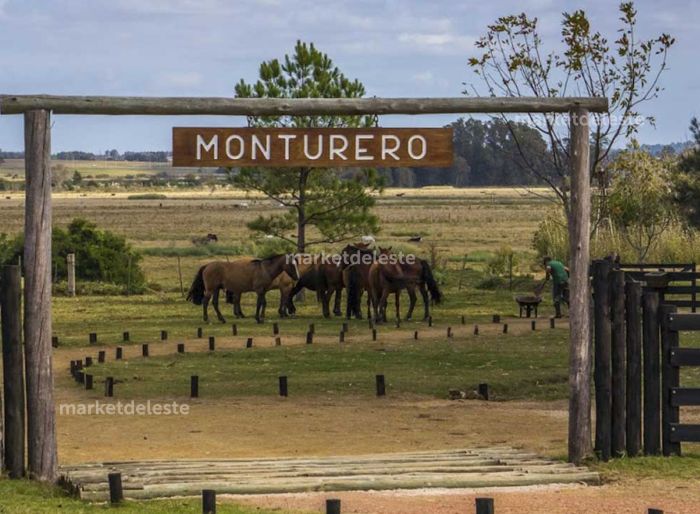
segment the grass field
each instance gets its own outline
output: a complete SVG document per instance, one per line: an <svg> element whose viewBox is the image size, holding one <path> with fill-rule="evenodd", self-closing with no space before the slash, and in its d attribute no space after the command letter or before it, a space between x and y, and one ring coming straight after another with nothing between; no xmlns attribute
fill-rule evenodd
<svg viewBox="0 0 700 514"><path fill-rule="evenodd" d="M377 243L435 259L446 301L433 308L433 328L420 321L402 322L400 329L390 323L378 328L378 340L373 342L366 321L351 320L344 345L337 343L343 318L323 320L312 293L299 305L298 318L277 320L275 291L268 298L268 322L260 326L250 318L234 320L227 305L228 324L202 324L201 308L184 302L183 294L200 264L256 251L257 246L244 224L261 214L276 212L278 208L261 198L230 189L156 192L163 197L128 199L132 192L60 193L54 197L54 221L62 227L81 216L125 236L132 245L144 252L143 266L150 288L145 295L54 297L54 333L61 343L54 356L57 401L67 404L103 399L101 379L115 377L115 399L189 401L189 377L199 375L201 399L192 402L193 412L187 419L158 419L58 416L59 452L63 463L124 458L309 455L463 447L472 444L508 444L559 457L566 454L567 322L549 330L548 319L553 310L547 294L534 332L527 320L518 320L514 295L530 292L543 276L531 244L534 229L551 202L515 189L481 189L426 188L418 190L386 190L375 208L382 227ZM687 482L700 473L696 448L688 444L689 459L624 459L596 466L607 479L622 483L636 479ZM0 503L0 512L54 512L90 512L101 510L27 483L0 481L0 497L13 503ZM512 288L480 289L487 262L502 245L515 250L517 279ZM107 363L92 367L97 389L86 392L68 376L68 361L96 355L99 349L107 350ZM0 231L14 234L23 228L23 198L15 193L0 197ZM191 512L196 500L126 506L123 512ZM471 392L481 382L488 382L494 402L447 401L449 388ZM374 375L386 375L388 396L383 402L374 397ZM221 243L205 247L193 246L191 239L213 231ZM290 397L281 402L277 395L277 376L288 375ZM699 370L690 370L682 376L683 386L700 386ZM283 345L275 348L271 322L278 321ZM303 344L309 323L316 325L313 345ZM490 317L497 312L509 326L507 335ZM247 315L253 314L253 295L246 295L242 306ZM228 505L221 512L267 512ZM208 335L216 338L217 352L206 352ZM114 361L115 346L124 346L125 360ZM700 338L683 336L683 345L700 345ZM151 357L140 357L142 343L150 343ZM188 353L178 356L174 347L184 341ZM88 333L98 333L98 345L88 345ZM688 421L699 420L698 412L688 408ZM419 244L407 241L416 234L424 237ZM254 348L244 348L247 337L254 338ZM160 330L168 330L168 341L160 341ZM204 339L195 338L197 327L203 327ZM416 320L422 318L422 304L417 303ZM130 342L122 342L122 332L130 331ZM445 337L449 325L455 337ZM239 335L231 336L234 321ZM138 171L120 168L126 175ZM481 334L472 333L477 323Z"/></svg>

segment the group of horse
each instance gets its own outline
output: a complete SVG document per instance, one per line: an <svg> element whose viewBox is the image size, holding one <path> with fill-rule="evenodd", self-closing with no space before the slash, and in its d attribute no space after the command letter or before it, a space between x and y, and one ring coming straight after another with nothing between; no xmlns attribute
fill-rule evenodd
<svg viewBox="0 0 700 514"><path fill-rule="evenodd" d="M245 317L241 307L241 294L252 291L257 294L255 318L259 324L265 319L266 292L276 289L280 291L280 302L278 310L280 317L294 316L296 312L294 297L304 289L313 290L322 306L323 317L331 317L331 299L334 295L333 314L341 317L342 290L347 289L346 318L362 318L362 295L367 292L367 316L378 322L387 321L386 313L389 295L394 294L397 320L401 319L400 314L400 294L405 288L409 297L409 306L406 319L411 319L417 299L416 290L420 292L424 305L424 319L430 317L430 303L439 303L442 295L428 262L422 259L396 259L390 249L371 250L366 244L358 243L345 246L337 259L329 259L318 256L283 254L261 259L245 257L230 261L215 261L204 265L198 270L186 299L203 307L203 320L208 322L208 306L211 301L219 322L226 323L219 307L220 292L225 292L227 302L233 304L234 315L238 318Z"/></svg>

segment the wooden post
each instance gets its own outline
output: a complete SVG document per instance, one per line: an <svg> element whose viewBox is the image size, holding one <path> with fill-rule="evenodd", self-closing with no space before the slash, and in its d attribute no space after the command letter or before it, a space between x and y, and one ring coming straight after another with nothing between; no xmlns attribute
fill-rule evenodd
<svg viewBox="0 0 700 514"><path fill-rule="evenodd" d="M72 297L76 297L76 289L75 258L75 253L71 253L66 256L67 270L67 283L68 295Z"/></svg>
<svg viewBox="0 0 700 514"><path fill-rule="evenodd" d="M272 327L273 329L273 335L278 335L279 333L279 326L277 322L274 322Z"/></svg>
<svg viewBox="0 0 700 514"><path fill-rule="evenodd" d="M385 379L384 375L376 375L376 395L379 396L385 396Z"/></svg>
<svg viewBox="0 0 700 514"><path fill-rule="evenodd" d="M84 377L84 381L85 389L88 390L92 390L93 388L93 375L89 374L85 374Z"/></svg>
<svg viewBox="0 0 700 514"><path fill-rule="evenodd" d="M21 278L19 265L3 266L0 290L0 307L2 335L4 409L3 435L4 439L4 459L0 459L3 469L7 470L10 477L14 479L23 477L25 473L25 395L24 372L24 354L21 338Z"/></svg>
<svg viewBox="0 0 700 514"><path fill-rule="evenodd" d="M123 357L123 348L121 347L116 347L115 352L115 360L121 360Z"/></svg>
<svg viewBox="0 0 700 514"><path fill-rule="evenodd" d="M185 344L183 343L178 343L177 346L177 353L183 354L184 352L185 354Z"/></svg>
<svg viewBox="0 0 700 514"><path fill-rule="evenodd" d="M181 260L180 256L177 256L177 266L181 296L183 297L185 296L184 291L183 280L182 275L181 264Z"/></svg>
<svg viewBox="0 0 700 514"><path fill-rule="evenodd" d="M679 335L677 331L672 331L669 326L670 318L678 310L675 306L663 304L660 308L661 330L662 380L661 388L662 394L662 452L664 456L681 455L681 444L671 440L671 423L679 423L679 407L673 403L672 390L680 386L679 368L671 364L671 351L677 349L679 345Z"/></svg>
<svg viewBox="0 0 700 514"><path fill-rule="evenodd" d="M122 480L121 473L109 473L108 478L110 497L110 504L117 504L123 501L123 495Z"/></svg>
<svg viewBox="0 0 700 514"><path fill-rule="evenodd" d="M491 498L475 498L476 508L476 514L495 514L494 504L494 500Z"/></svg>
<svg viewBox="0 0 700 514"><path fill-rule="evenodd" d="M128 331L124 331L123 334L123 342L129 342L130 340L130 334Z"/></svg>
<svg viewBox="0 0 700 514"><path fill-rule="evenodd" d="M215 344L216 346L215 336L209 336L208 345L209 352L210 351L215 351Z"/></svg>
<svg viewBox="0 0 700 514"><path fill-rule="evenodd" d="M474 330L473 332L475 336L478 336L479 334L479 329L478 325L475 324L474 326Z"/></svg>
<svg viewBox="0 0 700 514"><path fill-rule="evenodd" d="M105 382L105 396L108 397L113 397L114 387L114 381L113 377L106 377Z"/></svg>
<svg viewBox="0 0 700 514"><path fill-rule="evenodd" d="M502 332L503 334L507 334L508 332L508 325L506 322L504 325L503 323Z"/></svg>
<svg viewBox="0 0 700 514"><path fill-rule="evenodd" d="M315 334L311 331L308 331L306 335L306 344L312 344L313 342L313 334Z"/></svg>
<svg viewBox="0 0 700 514"><path fill-rule="evenodd" d="M238 333L237 328L237 324L233 323L235 324L232 324L232 334L233 336L237 336Z"/></svg>
<svg viewBox="0 0 700 514"><path fill-rule="evenodd" d="M654 291L645 291L642 298L643 314L643 368L644 374L643 403L644 407L643 424L644 455L654 455L660 453L660 425L661 421L660 410L660 386L659 337L658 308L659 304L658 293Z"/></svg>
<svg viewBox="0 0 700 514"><path fill-rule="evenodd" d="M279 391L279 395L283 397L287 397L288 395L288 383L287 376L279 376L278 379Z"/></svg>
<svg viewBox="0 0 700 514"><path fill-rule="evenodd" d="M168 332L165 330L161 330L160 340L165 341L168 339Z"/></svg>
<svg viewBox="0 0 700 514"><path fill-rule="evenodd" d="M345 333L342 329L339 333L339 343L344 343L344 339Z"/></svg>
<svg viewBox="0 0 700 514"><path fill-rule="evenodd" d="M149 355L149 345L148 343L144 343L143 345L142 343L142 357L148 357Z"/></svg>
<svg viewBox="0 0 700 514"><path fill-rule="evenodd" d="M202 490L202 510L203 514L216 514L216 492L213 490Z"/></svg>
<svg viewBox="0 0 700 514"><path fill-rule="evenodd" d="M487 383L480 383L478 386L478 393L484 400L488 401L489 399L489 387Z"/></svg>
<svg viewBox="0 0 700 514"><path fill-rule="evenodd" d="M98 363L103 363L105 362L106 352L107 351L101 350L99 351L98 352Z"/></svg>
<svg viewBox="0 0 700 514"><path fill-rule="evenodd" d="M591 360L590 351L590 295L588 274L590 254L589 250L590 226L590 179L588 110L581 108L570 111L571 129L570 141L571 149L571 197L568 218L570 261L570 304L569 308L570 320L569 385L570 392L569 401L568 457L570 462L581 463L591 452L591 412L590 379Z"/></svg>
<svg viewBox="0 0 700 514"><path fill-rule="evenodd" d="M326 514L341 514L341 499L326 499Z"/></svg>
<svg viewBox="0 0 700 514"><path fill-rule="evenodd" d="M625 272L620 270L612 270L611 275L611 306L612 328L612 376L611 380L612 394L611 402L612 422L611 453L613 457L622 457L625 452L625 342Z"/></svg>
<svg viewBox="0 0 700 514"><path fill-rule="evenodd" d="M27 407L27 425L28 469L30 478L52 482L57 478L57 454L53 392L51 336L52 332L51 311L51 247L52 225L50 145L50 113L45 110L33 110L25 113L25 172L26 190L24 260L25 264L24 319Z"/></svg>
<svg viewBox="0 0 700 514"><path fill-rule="evenodd" d="M598 260L593 263L594 312L595 326L595 367L594 374L596 402L596 419L595 450L603 461L609 460L611 453L611 396L612 392L611 361L611 348L610 297L609 284L611 265L610 260Z"/></svg>
<svg viewBox="0 0 700 514"><path fill-rule="evenodd" d="M372 341L376 341L377 339L377 332L376 328L373 328L372 331Z"/></svg>
<svg viewBox="0 0 700 514"><path fill-rule="evenodd" d="M96 333L92 332L94 333L89 333L89 343L92 344L96 344L97 342L97 333Z"/></svg>
<svg viewBox="0 0 700 514"><path fill-rule="evenodd" d="M195 375L191 376L190 384L191 388L190 397L193 398L198 398L199 396L199 377Z"/></svg>
<svg viewBox="0 0 700 514"><path fill-rule="evenodd" d="M202 338L203 336L203 331L202 327L198 327L197 329L197 333L196 337L198 338Z"/></svg>
<svg viewBox="0 0 700 514"><path fill-rule="evenodd" d="M637 456L641 451L642 381L642 348L641 325L641 298L642 290L640 282L628 282L626 286L626 304L625 308L626 314L626 348L627 352L626 359L627 363L626 368L626 452L629 457Z"/></svg>

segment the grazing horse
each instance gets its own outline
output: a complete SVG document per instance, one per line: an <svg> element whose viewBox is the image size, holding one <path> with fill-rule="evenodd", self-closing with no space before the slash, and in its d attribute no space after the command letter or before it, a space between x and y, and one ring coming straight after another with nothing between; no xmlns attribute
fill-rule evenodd
<svg viewBox="0 0 700 514"><path fill-rule="evenodd" d="M203 307L203 320L208 322L208 305L211 298L219 321L225 324L225 320L218 307L218 299L220 290L230 291L236 299L244 292L252 291L257 293L257 301L255 318L258 323L262 323L264 310L266 304L265 295L271 284L280 273L285 272L294 280L298 279L298 269L295 255L287 255L283 254L261 259L239 259L231 262L217 261L202 266L199 270L188 293L187 300Z"/></svg>
<svg viewBox="0 0 700 514"><path fill-rule="evenodd" d="M313 262L303 262L299 266L300 274L300 278L294 286L288 300L288 311L293 314L296 310L293 303L293 299L296 294L304 288L306 288L316 292L318 298L322 304L322 310L324 318L330 318L330 302L331 296L335 293L333 313L337 316L341 316L341 304L342 290L344 286L343 275L343 271L339 263L331 262L319 262L317 256L314 256Z"/></svg>
<svg viewBox="0 0 700 514"><path fill-rule="evenodd" d="M375 253L365 244L356 244L352 245L347 245L341 252L341 266L343 273L343 280L348 289L347 298L346 316L348 320L353 316L357 319L362 319L361 304L362 295L366 290L368 293L367 305L368 319L371 315L371 298L369 294L369 269L375 259Z"/></svg>
<svg viewBox="0 0 700 514"><path fill-rule="evenodd" d="M428 292L430 293L430 298L434 304L439 304L442 299L442 294L434 277L429 263L423 259L419 259L412 263L405 262L399 263L407 280L407 292L409 296L409 309L407 313L406 320L411 320L416 301L415 289L417 285L423 299L424 307L424 320L427 320L430 316Z"/></svg>
<svg viewBox="0 0 700 514"><path fill-rule="evenodd" d="M409 280L396 256L391 253L391 247L385 249L379 247L379 256L381 257L370 266L368 279L369 285L369 290L372 301L375 322L387 321L386 312L388 296L393 293L395 297L396 314L397 320L400 320L400 291L408 287Z"/></svg>
<svg viewBox="0 0 700 514"><path fill-rule="evenodd" d="M287 317L292 313L288 306L291 292L295 282L286 272L282 272L274 279L266 291L278 289L280 292L280 301L278 313L281 318ZM226 303L233 304L233 314L238 318L246 318L241 308L241 299L240 295L236 295L230 291L226 291ZM301 273L302 265L298 265L300 275ZM263 308L262 318L265 318L265 312Z"/></svg>

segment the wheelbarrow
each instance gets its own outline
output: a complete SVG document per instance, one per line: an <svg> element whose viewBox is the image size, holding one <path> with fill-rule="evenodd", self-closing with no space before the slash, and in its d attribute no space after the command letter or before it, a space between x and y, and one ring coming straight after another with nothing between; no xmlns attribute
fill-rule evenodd
<svg viewBox="0 0 700 514"><path fill-rule="evenodd" d="M523 318L523 313L525 312L527 318L530 318L534 310L534 317L537 318L538 316L538 307L542 300L542 296L528 295L523 295L521 296L517 296L515 299L519 306L519 317Z"/></svg>

